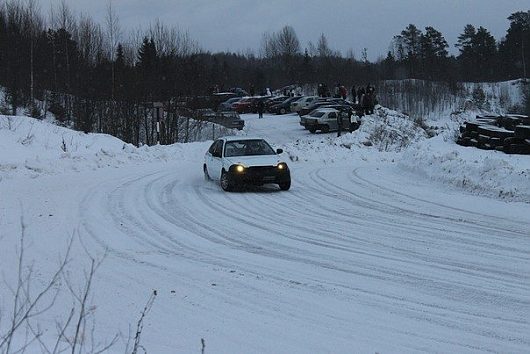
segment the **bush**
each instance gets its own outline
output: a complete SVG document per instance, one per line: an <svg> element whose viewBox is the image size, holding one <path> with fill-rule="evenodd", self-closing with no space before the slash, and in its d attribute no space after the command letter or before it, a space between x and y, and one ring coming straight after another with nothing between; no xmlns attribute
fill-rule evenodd
<svg viewBox="0 0 530 354"><path fill-rule="evenodd" d="M477 87L473 89L472 95L473 101L478 108L483 108L486 102L486 96L482 88L478 87Z"/></svg>
<svg viewBox="0 0 530 354"><path fill-rule="evenodd" d="M35 104L30 104L25 113L26 115L34 118L42 118L42 112L40 108Z"/></svg>
<svg viewBox="0 0 530 354"><path fill-rule="evenodd" d="M56 116L54 117L61 123L66 121L66 111L63 106L56 102L52 102L47 110Z"/></svg>

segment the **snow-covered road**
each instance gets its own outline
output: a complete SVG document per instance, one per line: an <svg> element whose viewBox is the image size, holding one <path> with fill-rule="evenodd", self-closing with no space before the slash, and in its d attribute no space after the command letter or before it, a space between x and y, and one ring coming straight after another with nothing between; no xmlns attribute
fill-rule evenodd
<svg viewBox="0 0 530 354"><path fill-rule="evenodd" d="M75 229L86 248L95 255L108 251L95 287L98 327L103 332L124 331L135 322L150 292L156 288L158 297L146 319L141 341L150 353L199 353L201 337L205 339L207 353L324 353L501 352L522 353L530 351L530 204L512 203L465 194L414 176L390 161L356 159L328 164L292 163L293 185L289 192L281 192L274 187L254 188L244 192L224 193L216 183L203 181L200 160L190 160L87 172L72 179L56 176L38 178L38 183L9 181L0 186L3 197L21 202L33 249L51 255ZM305 133L295 126L295 117L288 118L294 124L278 133L265 123L250 121L250 129L279 145ZM21 208L9 209L0 204L5 235L16 231ZM56 243L38 237L39 233L57 237Z"/></svg>

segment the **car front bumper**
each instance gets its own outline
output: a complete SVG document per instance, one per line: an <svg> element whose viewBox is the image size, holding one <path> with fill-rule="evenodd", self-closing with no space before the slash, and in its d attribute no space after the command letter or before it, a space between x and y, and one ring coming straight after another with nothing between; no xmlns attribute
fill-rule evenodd
<svg viewBox="0 0 530 354"><path fill-rule="evenodd" d="M246 184L261 185L269 183L277 184L286 182L290 181L290 172L288 168L281 170L274 166L254 166L245 168L242 172L238 172L231 168L230 172L232 179L235 184Z"/></svg>

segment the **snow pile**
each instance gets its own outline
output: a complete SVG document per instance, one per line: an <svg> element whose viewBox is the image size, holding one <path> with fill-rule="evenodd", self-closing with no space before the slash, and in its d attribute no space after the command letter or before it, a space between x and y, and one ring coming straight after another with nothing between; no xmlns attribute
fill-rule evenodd
<svg viewBox="0 0 530 354"><path fill-rule="evenodd" d="M401 151L416 142L426 139L428 135L424 127L407 115L382 107L378 106L373 114L362 117L362 123L359 129L352 133L344 132L339 138L334 134L328 135L314 136L304 139L299 139L293 143L285 145L285 149L289 154L292 161L314 161L329 162L351 158L353 154L366 154L374 151L396 153Z"/></svg>
<svg viewBox="0 0 530 354"><path fill-rule="evenodd" d="M260 120L249 118L249 127L239 134L255 134L261 124L267 127L261 134L268 139L276 137L276 146L284 149L286 158L293 162L314 162L320 164L329 164L338 161L366 162L373 161L399 162L400 167L441 183L448 184L478 194L500 197L504 199L530 202L530 157L522 155L507 155L501 152L480 150L456 145L454 141L461 123L474 120L479 111L471 110L456 113L439 121L437 136L429 138L428 127L406 115L379 106L373 115L365 116L359 129L353 133L345 132L340 138L334 134L310 134L299 127L297 119L286 120L282 125L285 135L278 133L278 122L275 118ZM109 135L101 134L86 134L27 117L16 117L0 116L0 180L18 175L25 175L30 177L67 172L93 170L106 167L117 168L129 164L142 164L160 161L171 161L186 160L200 163L211 141L163 146L145 146L138 148Z"/></svg>
<svg viewBox="0 0 530 354"><path fill-rule="evenodd" d="M99 168L112 166L117 167L129 163L140 163L148 161L164 161L178 159L194 159L201 158L209 143L202 143L177 144L169 146L145 146L138 148L112 136L104 134L87 134L62 127L27 117L0 116L0 179L19 174L35 177L42 174L53 174L70 171L93 170Z"/></svg>
<svg viewBox="0 0 530 354"><path fill-rule="evenodd" d="M406 151L399 162L400 166L421 174L433 180L458 187L475 194L487 195L513 201L530 202L530 157L525 155L509 155L496 151L486 151L471 147L462 147L441 135L415 145Z"/></svg>
<svg viewBox="0 0 530 354"><path fill-rule="evenodd" d="M425 140L413 145L405 151L400 160L400 166L414 172L419 173L433 180L454 186L475 194L479 194L514 201L530 202L530 157L525 155L508 155L502 152L481 150L474 147L463 147L455 143L460 127L463 123L476 121L476 116L489 113L474 107L453 113L442 121L440 121L438 135L433 138Z"/></svg>

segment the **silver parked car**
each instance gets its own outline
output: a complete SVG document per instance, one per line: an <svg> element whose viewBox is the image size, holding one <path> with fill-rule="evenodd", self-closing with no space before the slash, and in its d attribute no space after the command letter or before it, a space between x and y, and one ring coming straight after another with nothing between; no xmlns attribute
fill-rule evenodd
<svg viewBox="0 0 530 354"><path fill-rule="evenodd" d="M299 99L291 103L290 106L291 112L297 112L304 108L305 108L311 104L319 98L318 96L304 96Z"/></svg>
<svg viewBox="0 0 530 354"><path fill-rule="evenodd" d="M333 108L321 108L313 111L308 115L301 117L300 124L302 125L312 133L314 133L318 130L325 133L330 131L334 131L338 130L338 115L343 114L342 123L342 129L352 131L358 128L360 123L360 120L358 116L354 114L348 117L345 113Z"/></svg>

